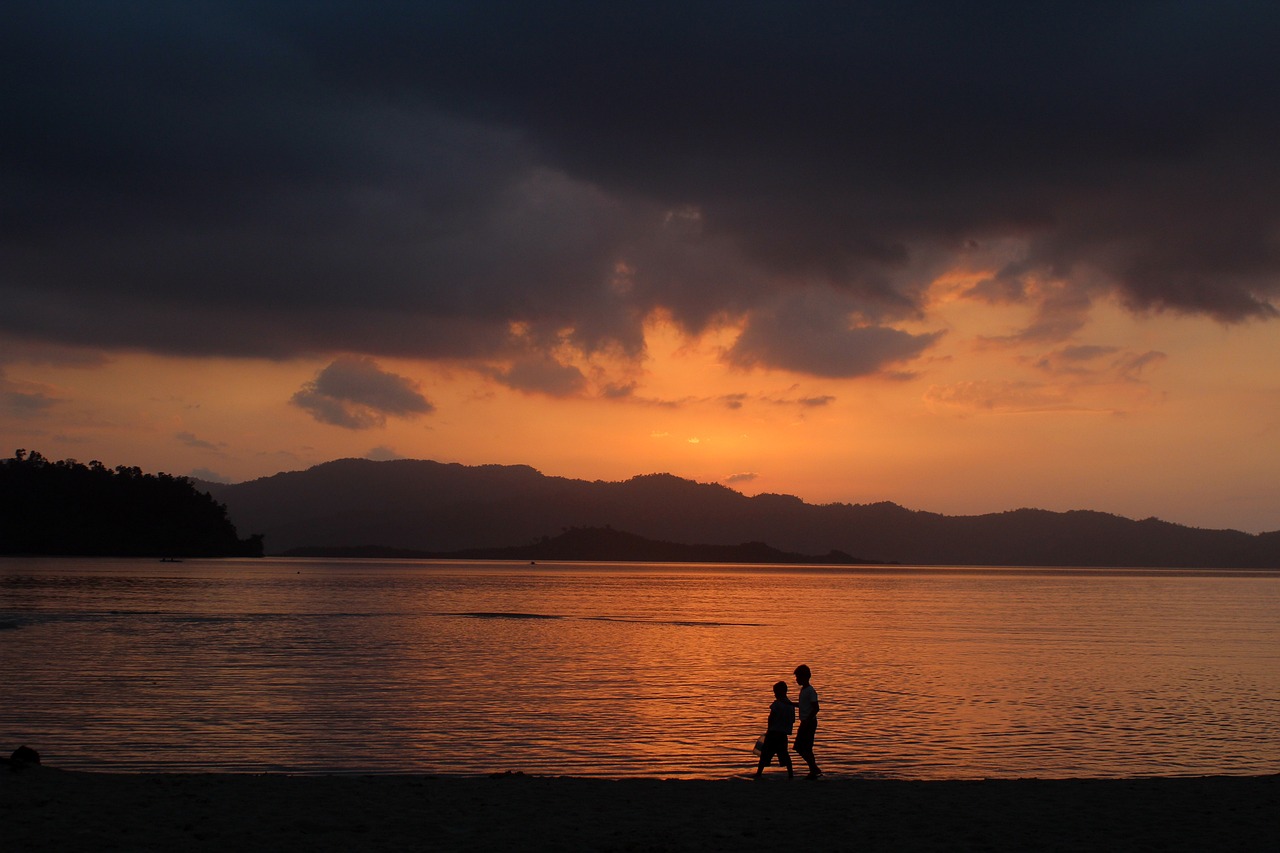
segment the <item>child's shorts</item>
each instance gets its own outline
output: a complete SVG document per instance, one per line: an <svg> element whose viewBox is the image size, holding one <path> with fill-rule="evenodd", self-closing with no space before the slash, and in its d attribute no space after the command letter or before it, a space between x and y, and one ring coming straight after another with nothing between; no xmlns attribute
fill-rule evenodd
<svg viewBox="0 0 1280 853"><path fill-rule="evenodd" d="M764 745L761 754L761 760L767 765L776 754L779 758L779 763L786 765L790 760L787 747L788 733L769 731L765 733Z"/></svg>

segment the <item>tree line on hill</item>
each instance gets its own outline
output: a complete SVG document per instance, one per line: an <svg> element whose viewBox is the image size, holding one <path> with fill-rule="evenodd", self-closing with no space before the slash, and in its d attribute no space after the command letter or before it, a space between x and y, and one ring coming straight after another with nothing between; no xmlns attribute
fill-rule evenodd
<svg viewBox="0 0 1280 853"><path fill-rule="evenodd" d="M0 461L0 554L155 557L160 558L262 556L262 536L240 539L223 506L184 477L144 474L139 468L122 466L111 469L96 460L84 465L73 459L50 461L37 452L18 449L13 458Z"/></svg>

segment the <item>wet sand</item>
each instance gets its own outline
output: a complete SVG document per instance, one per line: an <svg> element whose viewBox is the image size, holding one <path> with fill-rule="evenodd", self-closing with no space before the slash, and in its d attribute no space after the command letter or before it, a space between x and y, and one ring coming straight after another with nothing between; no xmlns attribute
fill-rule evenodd
<svg viewBox="0 0 1280 853"><path fill-rule="evenodd" d="M30 766L19 773L0 768L0 832L6 851L171 850L209 851L548 850L986 850L1280 850L1280 776L1088 780L897 781L860 779L787 780L776 771L762 781L599 780L510 774L494 777L221 775L80 773Z"/></svg>

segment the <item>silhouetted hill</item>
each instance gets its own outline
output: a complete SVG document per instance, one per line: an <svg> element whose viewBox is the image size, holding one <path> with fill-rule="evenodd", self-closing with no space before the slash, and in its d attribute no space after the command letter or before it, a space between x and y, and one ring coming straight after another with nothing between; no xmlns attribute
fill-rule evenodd
<svg viewBox="0 0 1280 853"><path fill-rule="evenodd" d="M419 551L375 546L333 547L315 546L292 549L281 556L359 558L415 558L535 561L618 561L660 563L752 563L845 565L872 564L876 561L861 560L837 551L817 556L780 551L760 542L726 545L687 544L655 541L609 528L573 528L555 537L544 537L529 545L444 552Z"/></svg>
<svg viewBox="0 0 1280 853"><path fill-rule="evenodd" d="M71 460L51 462L38 453L19 450L12 459L0 461L0 554L184 557L262 556L261 537L239 540L224 508L209 495L198 491L186 478L144 474L139 469L121 466L111 470L94 461L87 466Z"/></svg>
<svg viewBox="0 0 1280 853"><path fill-rule="evenodd" d="M302 546L379 546L417 551L450 552L535 542L570 528L613 528L655 541L729 546L759 541L786 553L819 554L835 550L863 558L910 564L1222 567L1280 568L1280 532L1252 535L1237 531L1196 529L1152 519L1136 521L1094 511L1055 512L1027 509L977 516L949 516L907 509L891 503L810 505L792 496L764 494L750 498L721 485L696 483L666 474L642 475L623 482L586 481L546 476L527 466L468 466L416 460L374 461L345 459L236 485L200 484L226 504L231 518L240 528L264 532L269 552L278 553Z"/></svg>

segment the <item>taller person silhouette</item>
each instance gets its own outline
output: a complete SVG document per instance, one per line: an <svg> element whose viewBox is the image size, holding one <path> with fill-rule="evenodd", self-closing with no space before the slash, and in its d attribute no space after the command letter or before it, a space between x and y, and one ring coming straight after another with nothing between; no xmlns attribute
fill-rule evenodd
<svg viewBox="0 0 1280 853"><path fill-rule="evenodd" d="M817 726L817 718L819 710L819 703L817 691L811 684L811 669L806 665L801 663L794 671L795 679L800 688L797 705L800 720L793 746L795 751L801 756L809 767L808 778L815 779L823 775L814 757L814 742Z"/></svg>

